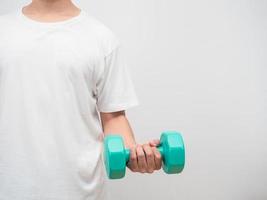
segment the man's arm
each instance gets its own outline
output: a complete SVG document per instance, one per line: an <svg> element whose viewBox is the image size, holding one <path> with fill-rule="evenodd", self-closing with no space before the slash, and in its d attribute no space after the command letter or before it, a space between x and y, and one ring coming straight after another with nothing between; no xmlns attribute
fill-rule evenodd
<svg viewBox="0 0 267 200"><path fill-rule="evenodd" d="M137 144L136 143L133 132L131 128L128 120L126 117L125 111L117 111L119 112L104 113L100 113L103 130L105 135L109 134L110 133L115 133L119 134L123 137L126 148L130 148L135 146Z"/></svg>
<svg viewBox="0 0 267 200"><path fill-rule="evenodd" d="M108 113L99 112L100 114L104 135L115 133L120 134L123 138L125 145L125 147L130 149L130 160L128 164L129 169L134 172L151 173L155 170L161 169L161 165L162 161L161 155L155 147L159 144L159 140L153 140L146 144L140 145L136 143L134 135L131 127L127 118L124 110L121 111Z"/></svg>

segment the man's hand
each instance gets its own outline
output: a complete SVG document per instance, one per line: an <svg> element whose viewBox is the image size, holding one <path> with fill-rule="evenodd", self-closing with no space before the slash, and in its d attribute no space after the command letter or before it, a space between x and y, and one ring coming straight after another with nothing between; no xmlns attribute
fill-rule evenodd
<svg viewBox="0 0 267 200"><path fill-rule="evenodd" d="M153 173L155 169L156 170L157 170L161 169L162 163L162 157L160 153L155 146L159 145L160 141L157 139L151 141L150 140L148 144L144 144L142 145L138 144L135 146L130 148L130 158L128 163L127 164L128 168L133 172L148 173Z"/></svg>

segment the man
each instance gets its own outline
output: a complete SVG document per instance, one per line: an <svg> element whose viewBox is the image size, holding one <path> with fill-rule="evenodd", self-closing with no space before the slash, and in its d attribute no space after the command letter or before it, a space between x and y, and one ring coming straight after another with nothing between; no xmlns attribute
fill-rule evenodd
<svg viewBox="0 0 267 200"><path fill-rule="evenodd" d="M150 173L161 168L161 154L155 149L160 140L153 140L141 145L136 143L132 130L126 116L125 110L139 103L126 65L123 59L120 41L109 28L89 14L75 6L70 0L33 0L30 4L0 17L0 163L0 199L7 200L99 200L106 199L106 175L101 156L103 136L109 133L117 133L122 135L126 146L132 150L128 167L132 172Z"/></svg>

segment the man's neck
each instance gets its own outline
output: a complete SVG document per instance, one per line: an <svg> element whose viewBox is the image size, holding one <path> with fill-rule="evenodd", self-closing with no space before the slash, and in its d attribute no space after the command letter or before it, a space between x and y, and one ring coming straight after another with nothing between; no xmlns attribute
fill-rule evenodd
<svg viewBox="0 0 267 200"><path fill-rule="evenodd" d="M79 13L80 9L74 5L72 1L70 0L33 0L30 4L24 7L24 13L31 15L44 16L54 14L62 16L72 16L78 13Z"/></svg>
<svg viewBox="0 0 267 200"><path fill-rule="evenodd" d="M38 21L51 21L49 22L64 20L75 16L79 14L80 13L80 9L74 5L72 1L70 0L33 0L31 3L26 6L24 6L22 11L24 15L28 16L29 17Z"/></svg>

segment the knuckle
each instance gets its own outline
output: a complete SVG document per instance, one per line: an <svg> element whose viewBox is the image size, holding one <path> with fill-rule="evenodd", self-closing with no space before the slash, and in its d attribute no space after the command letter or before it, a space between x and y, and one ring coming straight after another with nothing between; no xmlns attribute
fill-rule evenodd
<svg viewBox="0 0 267 200"><path fill-rule="evenodd" d="M142 152L143 147L142 146L138 144L136 147L136 150L140 151L141 150Z"/></svg>
<svg viewBox="0 0 267 200"><path fill-rule="evenodd" d="M152 158L154 155L152 151L150 151L146 153L146 156L150 158Z"/></svg>
<svg viewBox="0 0 267 200"><path fill-rule="evenodd" d="M146 143L141 146L144 148L149 146L150 145Z"/></svg>
<svg viewBox="0 0 267 200"><path fill-rule="evenodd" d="M148 166L146 169L146 170L148 173L152 173L154 170L155 169L151 166Z"/></svg>
<svg viewBox="0 0 267 200"><path fill-rule="evenodd" d="M141 169L140 171L141 173L145 173L147 171L145 169Z"/></svg>
<svg viewBox="0 0 267 200"><path fill-rule="evenodd" d="M138 154L138 156L139 159L144 159L145 157L146 156L142 153Z"/></svg>
<svg viewBox="0 0 267 200"><path fill-rule="evenodd" d="M134 167L132 167L131 170L133 172L137 172L138 170L138 168Z"/></svg>
<svg viewBox="0 0 267 200"><path fill-rule="evenodd" d="M137 159L136 155L131 155L130 160L135 161Z"/></svg>
<svg viewBox="0 0 267 200"><path fill-rule="evenodd" d="M159 161L162 157L160 153L158 153L155 155L156 159L159 159Z"/></svg>

